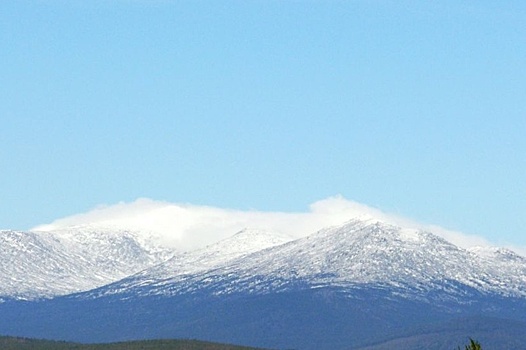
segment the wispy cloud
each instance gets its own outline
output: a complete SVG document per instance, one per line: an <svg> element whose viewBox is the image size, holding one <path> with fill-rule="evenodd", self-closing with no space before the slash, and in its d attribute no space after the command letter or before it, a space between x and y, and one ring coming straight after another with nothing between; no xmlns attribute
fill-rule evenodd
<svg viewBox="0 0 526 350"><path fill-rule="evenodd" d="M438 226L422 224L399 216L386 213L382 211L344 198L340 196L335 196L312 203L308 212L277 212L243 211L196 205L171 203L146 199L139 199L131 203L121 203L109 206L101 206L88 212L56 220L50 224L38 226L33 229L49 231L77 225L91 225L101 227L116 227L133 230L149 231L162 238L165 244L185 250L206 245L227 237L247 227L275 231L297 238L311 234L325 227L339 225L358 217L375 219L403 227L423 229L434 233L459 246L466 248L474 246L490 246L491 242L482 237L448 230ZM509 247L521 253L525 252L521 248Z"/></svg>

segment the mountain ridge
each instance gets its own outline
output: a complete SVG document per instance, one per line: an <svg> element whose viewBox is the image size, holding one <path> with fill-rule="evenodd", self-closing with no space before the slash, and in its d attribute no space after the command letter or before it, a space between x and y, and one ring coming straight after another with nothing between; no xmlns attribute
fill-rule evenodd
<svg viewBox="0 0 526 350"><path fill-rule="evenodd" d="M0 304L0 311L6 317L0 320L0 332L12 335L90 342L101 342L159 338L190 338L268 348L335 349L359 348L403 338L407 334L420 342L418 326L481 315L513 321L526 322L526 258L507 250L499 248L461 248L428 231L398 226L371 217L361 218L320 230L308 236L296 239L265 230L245 229L230 237L196 250L183 252L170 251L171 256L155 261L149 260L148 245L140 242L131 232L78 232L42 233L54 244L60 245L61 238L85 253L88 248L101 251L96 255L111 260L114 253L129 253L133 261L143 255L148 263L127 275L91 289L34 301L6 300ZM24 237L38 241L38 233L5 234L4 238L16 247L7 237ZM474 323L474 329L483 330L484 325ZM512 343L507 340L502 340L503 348ZM17 248L20 252L32 250ZM409 329L414 333L402 333Z"/></svg>
<svg viewBox="0 0 526 350"><path fill-rule="evenodd" d="M76 226L57 231L42 232L36 231L0 231L0 245L3 253L0 259L0 299L30 299L47 298L92 289L122 278L167 259L173 254L168 249L140 238L142 234L126 230L105 230L95 229L89 226Z"/></svg>
<svg viewBox="0 0 526 350"><path fill-rule="evenodd" d="M151 284L150 293L163 293L163 288L177 294L179 286L184 289L191 284L202 288L210 282L222 291L234 289L225 285L234 284L239 292L248 288L253 292L262 291L266 288L277 288L286 287L287 283L302 283L317 287L325 285L352 287L361 284L395 288L400 294L404 289L411 294L431 293L441 289L444 295L451 297L461 296L466 292L464 286L481 292L526 297L526 284L524 280L526 269L517 255L518 262L496 259L460 248L429 232L405 229L373 220L352 220L341 226L322 230L312 235L213 263L208 266L209 270L185 271L183 279L174 279L171 285L168 278L163 278L164 283ZM224 289L216 285L220 281L225 281ZM148 269L141 272L143 277L148 275ZM520 272L516 277L513 271Z"/></svg>

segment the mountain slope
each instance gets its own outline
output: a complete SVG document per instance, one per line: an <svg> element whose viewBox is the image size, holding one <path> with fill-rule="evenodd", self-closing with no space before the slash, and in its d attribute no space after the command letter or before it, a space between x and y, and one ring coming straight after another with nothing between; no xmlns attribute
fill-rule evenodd
<svg viewBox="0 0 526 350"><path fill-rule="evenodd" d="M217 251L224 250L220 246L206 250L177 257L167 262L99 290L99 295L123 293L133 295L173 295L206 289L214 290L214 294L253 293L262 294L300 288L318 288L327 286L351 289L361 286L389 289L398 295L428 300L441 299L461 300L469 293L521 297L526 296L526 259L508 252L505 257L462 249L428 232L405 229L373 220L353 220L342 226L324 230L307 237L237 257L231 254L227 260L217 260Z"/></svg>
<svg viewBox="0 0 526 350"><path fill-rule="evenodd" d="M416 350L424 349L451 350L468 343L468 337L475 339L481 343L483 349L488 350L517 349L522 349L526 348L526 322L480 316L455 319L442 322L421 326L406 330L391 339L385 341L380 343L357 349L355 350L388 350L393 349Z"/></svg>
<svg viewBox="0 0 526 350"><path fill-rule="evenodd" d="M189 276L216 269L223 266L229 262L252 253L289 242L291 238L283 234L253 229L244 229L233 236L206 247L194 251L177 254L169 260L135 274L115 283L83 295L83 297L92 297L123 292L137 296L155 294L157 290L161 290L183 280Z"/></svg>
<svg viewBox="0 0 526 350"><path fill-rule="evenodd" d="M61 295L87 290L107 284L165 260L173 254L169 249L144 239L142 233L129 231L107 230L85 226L81 226L49 232L0 231L0 248L2 252L0 259L0 299L31 299Z"/></svg>

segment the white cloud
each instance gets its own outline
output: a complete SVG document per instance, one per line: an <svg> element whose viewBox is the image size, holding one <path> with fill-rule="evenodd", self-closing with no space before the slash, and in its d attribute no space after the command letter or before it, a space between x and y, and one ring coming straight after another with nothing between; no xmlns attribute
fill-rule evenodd
<svg viewBox="0 0 526 350"><path fill-rule="evenodd" d="M162 238L165 244L185 250L206 245L227 237L247 227L281 232L295 238L308 235L328 226L340 225L356 217L372 218L404 227L428 230L459 246L466 248L474 246L490 246L490 242L481 237L452 231L436 226L422 224L355 202L346 199L340 196L335 196L311 204L308 212L286 213L282 212L243 211L204 206L171 203L146 199L139 199L131 203L120 203L115 205L99 207L87 213L72 216L57 220L50 224L36 227L32 230L50 231L77 225L90 225L102 227L116 227L133 230L148 231ZM522 249L515 250L522 253Z"/></svg>

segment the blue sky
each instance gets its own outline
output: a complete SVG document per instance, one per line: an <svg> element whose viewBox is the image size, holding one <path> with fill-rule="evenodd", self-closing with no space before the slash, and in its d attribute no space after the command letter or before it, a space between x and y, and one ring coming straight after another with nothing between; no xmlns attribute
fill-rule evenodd
<svg viewBox="0 0 526 350"><path fill-rule="evenodd" d="M98 206L143 198L247 210L299 212L308 210L309 204L336 194L380 209L420 221L487 237L491 240L526 246L526 3L522 1L257 1L172 1L108 0L102 1L24 0L0 2L0 138L0 228L25 229Z"/></svg>

